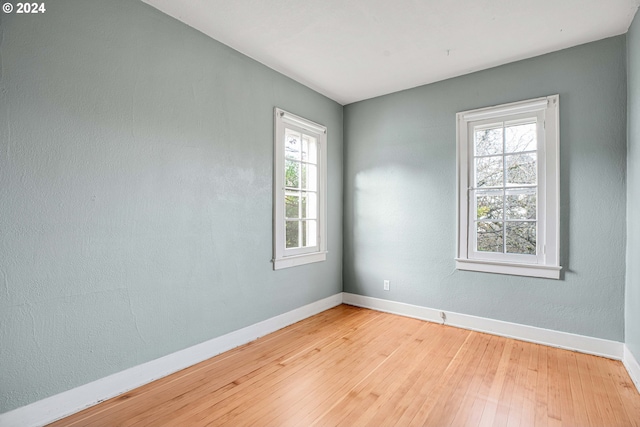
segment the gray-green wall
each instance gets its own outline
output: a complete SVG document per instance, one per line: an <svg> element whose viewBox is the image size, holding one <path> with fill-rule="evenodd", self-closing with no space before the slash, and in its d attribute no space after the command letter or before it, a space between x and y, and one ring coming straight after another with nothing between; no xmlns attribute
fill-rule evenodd
<svg viewBox="0 0 640 427"><path fill-rule="evenodd" d="M236 52L137 0L56 0L48 3L45 15L1 14L0 142L0 409L1 413L302 306L341 291L342 233L342 106ZM329 178L329 261L274 272L271 265L273 106L280 107L328 126Z"/></svg>
<svg viewBox="0 0 640 427"><path fill-rule="evenodd" d="M626 36L619 36L527 60L345 106L345 200L343 281L346 292L606 339L624 341L626 157ZM564 268L563 280L548 280L455 270L456 220L456 156L455 113L461 111L548 95L560 94L561 200L561 263ZM383 291L383 279L391 280L391 291Z"/></svg>
<svg viewBox="0 0 640 427"><path fill-rule="evenodd" d="M627 249L625 327L625 342L636 359L640 362L640 225L637 220L640 216L640 61L640 13L637 14L627 35L628 70L628 138L627 179Z"/></svg>

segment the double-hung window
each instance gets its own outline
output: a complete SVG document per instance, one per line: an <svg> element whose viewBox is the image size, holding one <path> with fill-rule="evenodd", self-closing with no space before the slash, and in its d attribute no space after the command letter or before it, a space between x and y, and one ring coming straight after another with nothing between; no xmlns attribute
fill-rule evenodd
<svg viewBox="0 0 640 427"><path fill-rule="evenodd" d="M559 96L548 97L457 113L458 189L458 250L456 265L457 269L558 279L561 268L559 264L559 127L558 119Z"/></svg>
<svg viewBox="0 0 640 427"><path fill-rule="evenodd" d="M273 229L274 255L273 262L275 270L314 262L324 261L326 257L326 173L327 148L326 127L275 107L274 114L274 210Z"/></svg>

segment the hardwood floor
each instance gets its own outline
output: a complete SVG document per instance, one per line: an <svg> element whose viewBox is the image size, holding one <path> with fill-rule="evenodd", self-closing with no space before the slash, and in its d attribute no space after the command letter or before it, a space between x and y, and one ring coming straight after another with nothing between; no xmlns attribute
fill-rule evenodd
<svg viewBox="0 0 640 427"><path fill-rule="evenodd" d="M233 350L56 422L53 426L338 426L530 426L640 426L640 396L620 362L602 358L349 306L341 305Z"/></svg>

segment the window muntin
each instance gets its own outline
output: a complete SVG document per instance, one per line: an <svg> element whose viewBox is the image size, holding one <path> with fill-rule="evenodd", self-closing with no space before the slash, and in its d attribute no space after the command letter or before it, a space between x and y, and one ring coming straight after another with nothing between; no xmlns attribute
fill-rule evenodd
<svg viewBox="0 0 640 427"><path fill-rule="evenodd" d="M558 249L558 134L557 121L558 95L546 98L458 113L458 131L459 219L457 268L462 269L559 278Z"/></svg>
<svg viewBox="0 0 640 427"><path fill-rule="evenodd" d="M300 117L275 108L274 165L274 269L282 268L324 260L326 251L326 128Z"/></svg>

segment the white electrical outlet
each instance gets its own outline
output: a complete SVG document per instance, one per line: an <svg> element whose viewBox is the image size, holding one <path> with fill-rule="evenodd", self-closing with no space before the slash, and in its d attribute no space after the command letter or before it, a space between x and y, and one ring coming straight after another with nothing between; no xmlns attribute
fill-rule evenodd
<svg viewBox="0 0 640 427"><path fill-rule="evenodd" d="M385 291L389 291L390 289L390 281L388 280L384 280L383 284L383 288Z"/></svg>

